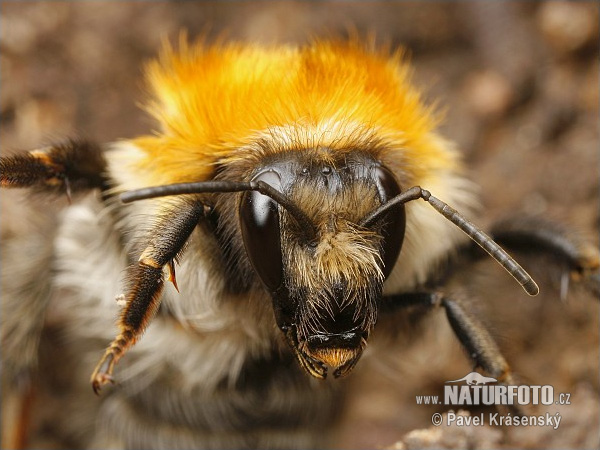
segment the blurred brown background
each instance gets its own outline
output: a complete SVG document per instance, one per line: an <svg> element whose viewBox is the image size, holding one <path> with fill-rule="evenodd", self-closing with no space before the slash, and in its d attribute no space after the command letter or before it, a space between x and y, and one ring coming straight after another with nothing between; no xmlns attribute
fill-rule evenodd
<svg viewBox="0 0 600 450"><path fill-rule="evenodd" d="M357 31L360 35L375 34L378 40L407 48L414 64L414 80L429 101L435 101L448 113L441 132L458 144L469 166L469 177L481 186L482 212L477 222L482 225L524 212L558 220L597 244L599 160L598 119L599 94L598 41L599 6L593 2L194 2L81 2L3 2L0 6L0 136L2 153L32 148L69 136L81 136L103 142L149 132L155 124L136 106L144 97L142 64L155 55L165 37L176 42L181 29L187 29L192 37L201 34L245 41L302 43L314 36L337 36ZM552 414L559 411L564 419L559 429L523 428L503 432L486 430L482 436L460 436L432 446L462 447L471 446L557 448L597 448L599 443L598 386L598 302L573 288L566 303L559 300L557 283L545 282L543 295L532 299L523 295L499 269L483 266L472 276L480 281L480 302L475 306L496 337L516 372L533 384L552 384L557 392L571 392L571 406L547 408ZM428 442L404 436L411 430L429 427L435 407L415 406L415 395L441 394L444 381L461 377L472 369L449 334L425 333L393 357L408 363L378 371L359 367L348 382L354 387L336 445L347 448L384 447L402 439L407 447ZM17 192L2 193L2 236L27 230L25 194ZM441 316L433 314L430 327L446 327ZM56 202L44 212L54 215L65 202ZM532 269L544 279L543 269ZM33 200L34 209L44 204Z"/></svg>

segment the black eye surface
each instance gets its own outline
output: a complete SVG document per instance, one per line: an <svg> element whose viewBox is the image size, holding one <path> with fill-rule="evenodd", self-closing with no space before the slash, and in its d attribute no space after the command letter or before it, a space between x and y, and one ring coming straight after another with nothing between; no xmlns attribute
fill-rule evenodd
<svg viewBox="0 0 600 450"><path fill-rule="evenodd" d="M268 289L272 292L277 291L282 282L282 260L280 236L279 211L277 203L270 198L255 191L250 191L243 194L239 210L239 217L243 240L246 252L254 269ZM279 174L271 170L263 172L253 178L253 181L264 181L276 189L281 190L281 180Z"/></svg>
<svg viewBox="0 0 600 450"><path fill-rule="evenodd" d="M404 238L406 221L404 205L399 205L391 209L380 218L379 222L383 223L381 233L384 239L383 244L383 251L384 275L387 279L395 264L401 249ZM384 167L380 166L375 168L375 179L380 199L383 205L396 196L401 193L401 189L390 171Z"/></svg>

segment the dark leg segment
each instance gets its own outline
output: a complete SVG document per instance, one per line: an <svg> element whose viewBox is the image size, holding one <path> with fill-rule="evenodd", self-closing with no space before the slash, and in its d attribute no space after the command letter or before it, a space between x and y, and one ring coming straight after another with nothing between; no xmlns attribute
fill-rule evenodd
<svg viewBox="0 0 600 450"><path fill-rule="evenodd" d="M71 193L94 189L104 190L106 186L105 174L106 164L102 149L99 145L85 141L70 140L64 143L29 152L19 155L9 156L0 158L0 187L19 188L29 187L39 191L60 194L65 194L70 197Z"/></svg>
<svg viewBox="0 0 600 450"><path fill-rule="evenodd" d="M432 307L444 307L449 322L459 341L475 364L475 367L480 367L493 377L497 379L500 384L511 385L516 384L508 364L494 340L483 324L457 302L439 293L422 292L424 293L413 293L384 297L383 301L389 310L421 305ZM521 410L514 404L511 408L513 412L520 414Z"/></svg>
<svg viewBox="0 0 600 450"><path fill-rule="evenodd" d="M512 378L508 364L502 355L494 340L483 325L474 316L470 314L456 301L446 298L441 298L441 304L445 309L446 315L453 330L462 345L477 367L480 367L500 382L507 384L511 384Z"/></svg>
<svg viewBox="0 0 600 450"><path fill-rule="evenodd" d="M112 380L112 373L114 366L129 348L134 345L143 332L158 309L164 284L163 273L163 267L167 266L172 269L172 262L180 252L199 221L205 213L205 208L200 202L180 201L175 208L158 222L151 234L150 242L142 253L137 264L131 267L128 274L128 285L125 296L126 304L119 321L120 333L110 345L94 371L91 380L95 393L99 392L101 386Z"/></svg>
<svg viewBox="0 0 600 450"><path fill-rule="evenodd" d="M421 305L432 307L444 307L449 323L460 342L477 367L481 367L495 378L504 383L512 381L508 364L502 355L494 340L482 323L478 320L457 302L439 293L431 292L422 292L420 293L410 293L384 297L383 302L389 310Z"/></svg>

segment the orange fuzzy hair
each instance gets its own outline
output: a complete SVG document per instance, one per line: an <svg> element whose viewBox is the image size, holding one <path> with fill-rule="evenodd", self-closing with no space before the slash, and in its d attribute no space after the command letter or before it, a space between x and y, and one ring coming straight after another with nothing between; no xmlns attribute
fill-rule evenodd
<svg viewBox="0 0 600 450"><path fill-rule="evenodd" d="M216 164L257 156L256 143L261 137L271 140L275 151L314 147L325 147L336 150L363 148L373 142L385 150L379 156L388 167L414 184L422 183L437 170L456 170L458 163L454 150L432 131L437 122L430 108L423 106L418 91L408 82L409 68L402 60L401 53L370 49L358 42L317 41L302 47L281 46L265 47L235 43L209 46L201 43L192 46L182 43L177 53L167 45L159 60L148 65L147 76L154 97L146 108L160 122L160 129L152 136L142 137L131 141L141 152L123 163L137 176L136 184L152 185L205 180L211 178Z"/></svg>

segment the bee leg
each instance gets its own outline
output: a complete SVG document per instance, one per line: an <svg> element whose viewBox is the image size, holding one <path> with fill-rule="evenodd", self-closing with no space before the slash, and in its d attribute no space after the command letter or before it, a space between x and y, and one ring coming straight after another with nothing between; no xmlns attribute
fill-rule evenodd
<svg viewBox="0 0 600 450"><path fill-rule="evenodd" d="M437 292L401 294L394 296L388 296L384 298L384 302L389 305L393 305L397 308L421 305L431 308L443 307L449 322L456 336L475 366L481 368L500 383L506 385L515 385L516 381L508 364L493 338L482 323L472 314L467 311L459 302ZM523 415L521 408L517 405L507 405L513 414Z"/></svg>
<svg viewBox="0 0 600 450"><path fill-rule="evenodd" d="M91 380L94 391L98 394L103 385L113 381L112 374L114 367L127 350L135 344L142 334L159 307L161 295L164 284L163 268L178 256L192 232L200 220L205 214L206 209L200 202L182 201L159 221L152 231L150 241L143 251L137 263L130 268L127 275L129 281L125 296L126 305L120 317L118 325L120 332L107 349L104 355L96 367L92 375Z"/></svg>
<svg viewBox="0 0 600 450"><path fill-rule="evenodd" d="M42 192L65 194L70 198L72 193L99 188L104 191L107 187L105 176L106 163L102 149L99 145L85 141L70 140L64 143L12 156L0 157L0 187L9 188L22 188L29 187Z"/></svg>
<svg viewBox="0 0 600 450"><path fill-rule="evenodd" d="M512 220L507 220L499 223L492 228L492 236L499 244L511 250L527 253L549 255L557 264L565 269L560 296L565 299L568 289L569 281L579 283L594 294L596 298L600 298L600 250L591 244L574 239L556 224L537 218L521 218Z"/></svg>

